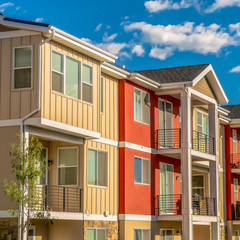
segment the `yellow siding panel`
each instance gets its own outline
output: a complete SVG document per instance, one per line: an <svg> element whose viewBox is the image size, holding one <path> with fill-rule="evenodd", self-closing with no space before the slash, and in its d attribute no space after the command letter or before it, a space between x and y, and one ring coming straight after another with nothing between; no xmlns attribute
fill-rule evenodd
<svg viewBox="0 0 240 240"><path fill-rule="evenodd" d="M199 92L204 94L214 99L215 99L214 95L206 79L207 78L204 78L202 79L193 87L192 88L197 91L199 91Z"/></svg>

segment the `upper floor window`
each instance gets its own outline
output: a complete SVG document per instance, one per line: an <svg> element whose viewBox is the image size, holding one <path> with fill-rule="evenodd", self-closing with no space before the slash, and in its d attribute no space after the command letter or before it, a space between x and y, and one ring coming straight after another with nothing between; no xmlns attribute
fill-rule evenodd
<svg viewBox="0 0 240 240"><path fill-rule="evenodd" d="M15 48L14 51L14 89L18 89L31 88L32 70L32 48L30 47L21 47L19 48Z"/></svg>
<svg viewBox="0 0 240 240"><path fill-rule="evenodd" d="M150 236L151 232L150 234L150 229L134 229L134 240L150 240L151 238L151 234Z"/></svg>
<svg viewBox="0 0 240 240"><path fill-rule="evenodd" d="M208 115L200 111L197 111L197 113L196 118L197 116L196 123L196 127L197 131L204 134L209 135L209 124Z"/></svg>
<svg viewBox="0 0 240 240"><path fill-rule="evenodd" d="M193 175L192 178L192 192L193 194L197 194L201 196L204 196L204 175Z"/></svg>
<svg viewBox="0 0 240 240"><path fill-rule="evenodd" d="M76 148L60 148L58 152L58 185L77 185L77 178L78 160L78 149Z"/></svg>
<svg viewBox="0 0 240 240"><path fill-rule="evenodd" d="M87 231L87 240L106 240L107 234L107 230L103 228L88 228Z"/></svg>
<svg viewBox="0 0 240 240"><path fill-rule="evenodd" d="M150 124L150 94L146 92L139 89L134 88L134 120L137 121L147 124Z"/></svg>
<svg viewBox="0 0 240 240"><path fill-rule="evenodd" d="M91 149L88 149L88 185L98 186L102 186L107 187L108 175L108 156L107 152L100 151Z"/></svg>
<svg viewBox="0 0 240 240"><path fill-rule="evenodd" d="M236 203L238 200L238 179L234 178L233 180L234 184L234 202Z"/></svg>
<svg viewBox="0 0 240 240"><path fill-rule="evenodd" d="M234 128L232 131L233 139L233 153L237 153L237 132Z"/></svg>
<svg viewBox="0 0 240 240"><path fill-rule="evenodd" d="M144 184L150 184L150 161L149 159L145 159L137 157L135 157L134 160L134 181L135 183Z"/></svg>
<svg viewBox="0 0 240 240"><path fill-rule="evenodd" d="M75 59L66 56L57 52L53 51L52 54L52 90L65 94L68 96L85 101L91 103L93 102L93 78L92 67L82 63ZM82 73L81 71L82 68Z"/></svg>

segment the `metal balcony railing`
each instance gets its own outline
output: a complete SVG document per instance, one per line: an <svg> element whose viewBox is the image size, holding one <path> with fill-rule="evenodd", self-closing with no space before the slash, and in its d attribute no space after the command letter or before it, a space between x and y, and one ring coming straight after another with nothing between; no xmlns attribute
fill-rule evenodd
<svg viewBox="0 0 240 240"><path fill-rule="evenodd" d="M240 201L235 202L237 203L232 204L232 220L240 220Z"/></svg>
<svg viewBox="0 0 240 240"><path fill-rule="evenodd" d="M231 168L236 169L240 169L240 154L234 153L231 155Z"/></svg>
<svg viewBox="0 0 240 240"><path fill-rule="evenodd" d="M210 136L197 131L193 130L192 135L192 149L198 151L205 153L211 154L215 154L214 144L215 140L214 137L212 137Z"/></svg>
<svg viewBox="0 0 240 240"><path fill-rule="evenodd" d="M192 205L193 215L213 216L216 216L216 210L215 206L216 202L215 198L208 197L202 196L200 196L196 194L192 196Z"/></svg>
<svg viewBox="0 0 240 240"><path fill-rule="evenodd" d="M156 204L155 213L157 216L166 215L181 215L182 213L182 195L180 194L170 194L168 195L158 195L156 198ZM195 215L212 216L216 216L215 199L210 197L200 196L196 194L192 196L192 206L193 214Z"/></svg>
<svg viewBox="0 0 240 240"><path fill-rule="evenodd" d="M73 187L51 186L38 186L37 189L38 203L34 208L35 210L44 211L68 212L78 212L78 213L83 211L82 206L82 202L83 190L77 187Z"/></svg>
<svg viewBox="0 0 240 240"><path fill-rule="evenodd" d="M182 213L182 198L181 194L173 194L169 195L158 195L156 198L156 215L181 215Z"/></svg>
<svg viewBox="0 0 240 240"><path fill-rule="evenodd" d="M155 139L156 149L172 149L181 148L181 129L177 128L175 129L160 129L156 130L155 135Z"/></svg>

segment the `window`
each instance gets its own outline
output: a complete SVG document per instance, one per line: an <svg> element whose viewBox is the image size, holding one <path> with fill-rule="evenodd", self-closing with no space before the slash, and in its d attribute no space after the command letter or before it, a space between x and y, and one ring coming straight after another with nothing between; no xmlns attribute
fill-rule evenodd
<svg viewBox="0 0 240 240"><path fill-rule="evenodd" d="M235 179L234 177L234 202L236 203L238 200L238 179Z"/></svg>
<svg viewBox="0 0 240 240"><path fill-rule="evenodd" d="M32 65L32 48L30 47L22 47L20 48L15 48L14 51L14 89L18 89L31 88Z"/></svg>
<svg viewBox="0 0 240 240"><path fill-rule="evenodd" d="M134 181L135 183L146 184L150 184L150 161L149 159L145 159L137 157L135 157L134 160Z"/></svg>
<svg viewBox="0 0 240 240"><path fill-rule="evenodd" d="M52 90L56 91L71 97L85 101L91 103L93 102L93 74L92 67L85 64L83 64L79 61L62 54L53 51L52 54ZM80 72L82 68L82 73Z"/></svg>
<svg viewBox="0 0 240 240"><path fill-rule="evenodd" d="M47 149L45 148L43 148L40 156L40 162L44 163L42 164L44 165L40 166L42 171L44 175L39 177L38 182L39 185L47 185Z"/></svg>
<svg viewBox="0 0 240 240"><path fill-rule="evenodd" d="M173 240L174 238L174 231L171 229L161 229L160 232L160 240Z"/></svg>
<svg viewBox="0 0 240 240"><path fill-rule="evenodd" d="M104 111L104 79L105 78L101 77L101 113L105 112Z"/></svg>
<svg viewBox="0 0 240 240"><path fill-rule="evenodd" d="M234 128L232 131L233 139L233 153L237 153L237 132Z"/></svg>
<svg viewBox="0 0 240 240"><path fill-rule="evenodd" d="M88 185L99 186L103 186L107 187L108 175L108 156L107 152L100 151L96 150L88 149Z"/></svg>
<svg viewBox="0 0 240 240"><path fill-rule="evenodd" d="M146 92L135 88L134 91L134 120L137 121L148 124L150 124L150 97L149 93Z"/></svg>
<svg viewBox="0 0 240 240"><path fill-rule="evenodd" d="M150 230L151 229L134 229L134 240L150 240L151 238L150 233L151 235Z"/></svg>
<svg viewBox="0 0 240 240"><path fill-rule="evenodd" d="M206 135L209 135L209 126L208 115L202 112L198 111L197 112L197 122L196 120L197 125L196 129L197 131Z"/></svg>
<svg viewBox="0 0 240 240"><path fill-rule="evenodd" d="M204 196L204 175L193 175L192 178L192 194L197 194L201 196Z"/></svg>
<svg viewBox="0 0 240 240"><path fill-rule="evenodd" d="M87 240L106 240L107 234L106 235L107 231L106 229L102 229L98 228L100 229L87 229Z"/></svg>
<svg viewBox="0 0 240 240"><path fill-rule="evenodd" d="M238 240L239 240L239 230L235 230L234 233L235 238L233 239Z"/></svg>
<svg viewBox="0 0 240 240"><path fill-rule="evenodd" d="M35 226L31 225L32 226L28 226L28 231L27 229L28 233L28 240L35 240Z"/></svg>
<svg viewBox="0 0 240 240"><path fill-rule="evenodd" d="M58 150L58 185L76 185L77 183L77 175L78 149L76 148L62 148Z"/></svg>

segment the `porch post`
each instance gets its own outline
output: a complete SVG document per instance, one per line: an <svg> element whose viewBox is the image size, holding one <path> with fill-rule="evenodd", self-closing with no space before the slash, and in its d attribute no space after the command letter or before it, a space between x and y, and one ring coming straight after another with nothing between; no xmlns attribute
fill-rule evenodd
<svg viewBox="0 0 240 240"><path fill-rule="evenodd" d="M181 142L182 140L181 147L181 167L182 189L182 226L183 240L193 240L193 232L192 209L192 170L191 147L191 138L192 134L191 119L191 94L188 88L185 88L181 95Z"/></svg>

